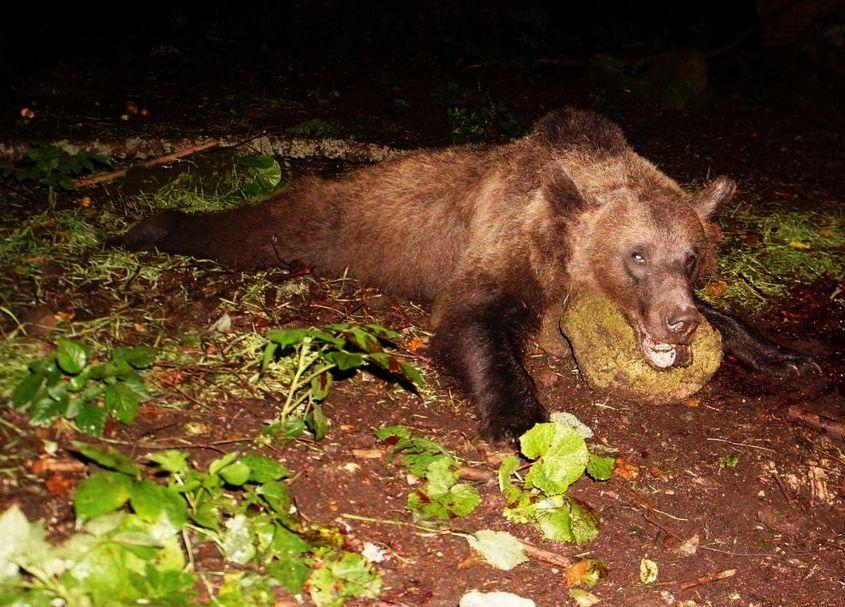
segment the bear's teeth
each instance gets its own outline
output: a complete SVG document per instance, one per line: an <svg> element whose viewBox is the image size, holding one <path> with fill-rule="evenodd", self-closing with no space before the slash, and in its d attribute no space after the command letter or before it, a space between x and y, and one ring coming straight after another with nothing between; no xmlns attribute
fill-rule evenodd
<svg viewBox="0 0 845 607"><path fill-rule="evenodd" d="M655 351L660 352L668 352L675 349L674 345L667 343L656 343L650 347Z"/></svg>
<svg viewBox="0 0 845 607"><path fill-rule="evenodd" d="M651 350L649 357L652 363L657 367L663 369L671 367L676 358L676 350L673 348L667 351L659 351Z"/></svg>

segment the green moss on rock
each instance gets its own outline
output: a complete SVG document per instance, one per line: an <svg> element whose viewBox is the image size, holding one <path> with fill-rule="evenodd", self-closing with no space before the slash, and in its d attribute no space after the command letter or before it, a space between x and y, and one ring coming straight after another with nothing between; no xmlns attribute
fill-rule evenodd
<svg viewBox="0 0 845 607"><path fill-rule="evenodd" d="M584 378L592 387L637 400L645 400L654 404L667 404L676 402L698 391L715 373L722 361L722 344L719 332L703 319L691 344L693 360L689 366L657 370L645 363L633 330L608 299L593 293L583 293L560 307L546 324L541 344L546 345L553 344L554 318L559 319L559 331L569 340L577 363Z"/></svg>

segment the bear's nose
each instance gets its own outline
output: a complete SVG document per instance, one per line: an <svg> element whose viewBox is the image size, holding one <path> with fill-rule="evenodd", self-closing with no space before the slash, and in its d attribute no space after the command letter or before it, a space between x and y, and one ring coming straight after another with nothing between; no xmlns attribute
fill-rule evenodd
<svg viewBox="0 0 845 607"><path fill-rule="evenodd" d="M670 332L679 337L689 337L696 330L699 323L699 318L697 310L691 307L677 309L669 315L666 321L666 326Z"/></svg>

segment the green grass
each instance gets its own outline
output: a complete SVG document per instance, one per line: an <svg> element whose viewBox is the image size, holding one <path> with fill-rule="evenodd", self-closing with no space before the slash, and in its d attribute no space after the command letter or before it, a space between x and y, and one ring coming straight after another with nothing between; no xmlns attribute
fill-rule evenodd
<svg viewBox="0 0 845 607"><path fill-rule="evenodd" d="M787 297L796 285L810 284L824 278L842 280L845 275L845 212L778 211L767 215L756 214L746 206L738 206L720 219L724 237L717 275L711 283L725 282L728 289L720 296L713 296L719 289L704 289L703 294L707 299L746 309L759 309L775 300Z"/></svg>

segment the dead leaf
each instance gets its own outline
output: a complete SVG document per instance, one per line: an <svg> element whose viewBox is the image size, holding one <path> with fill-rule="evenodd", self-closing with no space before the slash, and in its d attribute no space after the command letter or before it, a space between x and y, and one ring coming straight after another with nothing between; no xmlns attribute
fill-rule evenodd
<svg viewBox="0 0 845 607"><path fill-rule="evenodd" d="M80 461L73 459L58 459L47 456L42 456L30 464L30 468L33 473L37 475L42 476L48 473L77 473L81 472L85 469L85 465Z"/></svg>
<svg viewBox="0 0 845 607"><path fill-rule="evenodd" d="M384 454L383 450L377 449L353 449L352 453L356 457L363 459L380 459Z"/></svg>
<svg viewBox="0 0 845 607"><path fill-rule="evenodd" d="M580 584L584 579L586 575L591 569L591 562L588 560L581 560L567 567L565 574L566 586L571 588Z"/></svg>
<svg viewBox="0 0 845 607"><path fill-rule="evenodd" d="M424 340L417 337L414 337L406 342L405 346L407 350L415 353L426 346L426 342Z"/></svg>
<svg viewBox="0 0 845 607"><path fill-rule="evenodd" d="M616 476L625 480L634 480L640 475L640 467L629 462L623 458L617 456L613 474Z"/></svg>
<svg viewBox="0 0 845 607"><path fill-rule="evenodd" d="M799 241L790 241L789 246L794 249L801 250L806 250L811 248L811 246L803 242Z"/></svg>
<svg viewBox="0 0 845 607"><path fill-rule="evenodd" d="M724 281L714 281L710 282L705 286L704 291L708 296L715 298L719 298L724 296L728 289L728 283Z"/></svg>
<svg viewBox="0 0 845 607"><path fill-rule="evenodd" d="M691 556L696 554L700 542L700 538L698 534L694 534L689 538L679 544L672 549L673 552L683 557Z"/></svg>
<svg viewBox="0 0 845 607"><path fill-rule="evenodd" d="M46 487L49 493L54 496L64 500L69 500L73 492L75 485L73 478L57 474L51 474L46 480Z"/></svg>

